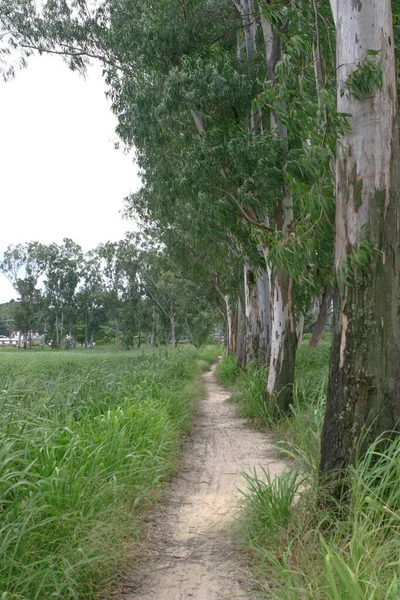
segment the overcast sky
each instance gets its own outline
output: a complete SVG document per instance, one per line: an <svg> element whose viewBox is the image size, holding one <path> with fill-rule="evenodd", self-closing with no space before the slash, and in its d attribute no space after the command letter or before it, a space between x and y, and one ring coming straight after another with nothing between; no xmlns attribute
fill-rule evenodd
<svg viewBox="0 0 400 600"><path fill-rule="evenodd" d="M17 73L16 78L6 83L0 82L0 183L1 217L0 255L8 245L34 240L44 243L61 242L64 237L70 237L87 251L101 242L120 239L126 231L136 229L134 222L121 220L122 199L141 185L132 157L114 149L116 120L111 112L99 66L90 67L87 80L70 71L59 57L42 56L31 59L28 68ZM0 303L16 296L4 276L0 273Z"/></svg>

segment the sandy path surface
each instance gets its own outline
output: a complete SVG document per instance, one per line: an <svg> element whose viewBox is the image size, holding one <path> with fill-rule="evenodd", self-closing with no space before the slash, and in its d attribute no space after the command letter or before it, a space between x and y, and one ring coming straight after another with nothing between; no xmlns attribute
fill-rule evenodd
<svg viewBox="0 0 400 600"><path fill-rule="evenodd" d="M254 599L236 548L230 534L231 522L235 514L235 502L238 496L237 486L245 487L239 472L250 471L256 465L267 466L272 474L280 473L286 465L278 457L272 446L272 436L252 430L243 419L236 418L234 405L228 402L229 393L216 384L214 369L204 375L207 393L201 401L191 435L186 445L179 472L167 489L162 504L151 510L148 518L150 533L145 555L136 566L134 572L121 576L119 591L112 599L127 600L215 600L240 598L245 600Z"/></svg>

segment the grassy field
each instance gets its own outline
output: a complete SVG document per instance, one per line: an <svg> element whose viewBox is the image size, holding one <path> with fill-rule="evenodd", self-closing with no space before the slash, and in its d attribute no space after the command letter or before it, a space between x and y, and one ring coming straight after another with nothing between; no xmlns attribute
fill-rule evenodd
<svg viewBox="0 0 400 600"><path fill-rule="evenodd" d="M127 540L131 554L135 552L133 541L140 535L141 516L175 466L182 436L190 426L195 399L203 393L199 375L218 354L218 347L199 351L185 347L173 351L165 350L112 353L90 352L5 352L0 354L0 596L1 600L90 599L103 589L127 557Z"/></svg>
<svg viewBox="0 0 400 600"><path fill-rule="evenodd" d="M321 433L324 415L329 355L329 336L318 349L309 349L306 344L298 353L294 391L294 400L290 413L273 424L264 403L265 370L255 366L245 374L237 371L234 361L226 358L217 369L219 379L234 388L233 396L242 414L258 427L272 429L276 435L278 448L285 456L293 459L293 468L274 480L266 483L256 477L246 476L243 482L243 506L237 532L239 539L253 560L260 591L266 598L277 600L398 600L400 596L400 488L399 484L400 464L400 438L386 445L386 450L377 442L369 451L348 473L351 495L347 505L337 510L328 510L324 504L324 492L318 481Z"/></svg>

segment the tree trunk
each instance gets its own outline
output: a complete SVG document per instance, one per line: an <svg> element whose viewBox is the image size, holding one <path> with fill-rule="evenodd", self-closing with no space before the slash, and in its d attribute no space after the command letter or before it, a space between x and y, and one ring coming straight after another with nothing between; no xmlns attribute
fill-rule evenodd
<svg viewBox="0 0 400 600"><path fill-rule="evenodd" d="M155 347L158 347L159 345L159 329L158 325L159 321L159 317L157 311L155 311L155 336L154 343Z"/></svg>
<svg viewBox="0 0 400 600"><path fill-rule="evenodd" d="M260 364L264 366L269 364L271 351L271 300L270 277L269 269L267 269L258 274L257 279L259 305L260 327L260 338L258 359Z"/></svg>
<svg viewBox="0 0 400 600"><path fill-rule="evenodd" d="M60 346L59 327L59 317L58 308L56 311L55 330L56 328L56 347L59 348Z"/></svg>
<svg viewBox="0 0 400 600"><path fill-rule="evenodd" d="M85 349L87 349L89 344L88 327L88 312L87 307L86 305L85 314Z"/></svg>
<svg viewBox="0 0 400 600"><path fill-rule="evenodd" d="M245 308L246 324L246 354L245 363L246 369L252 362L258 362L260 341L260 325L259 304L257 280L257 275L255 270L246 262L244 269Z"/></svg>
<svg viewBox="0 0 400 600"><path fill-rule="evenodd" d="M338 112L350 114L351 130L346 132L340 140L337 154L336 183L337 206L336 215L334 310L333 336L326 411L322 440L320 472L323 476L336 474L333 483L333 495L340 496L342 480L339 474L382 433L397 428L400 411L399 299L400 237L399 228L400 176L396 76L391 5L390 0L351 1L337 0L337 44ZM359 74L369 49L380 54L367 58L382 68L382 86L372 85L364 95L356 88L357 76L352 80L348 77L357 68Z"/></svg>
<svg viewBox="0 0 400 600"><path fill-rule="evenodd" d="M236 314L232 309L229 295L225 295L225 299L227 320L227 339L226 352L228 356L235 354L236 350Z"/></svg>
<svg viewBox="0 0 400 600"><path fill-rule="evenodd" d="M272 290L271 353L268 380L266 392L266 404L271 406L277 414L288 409L292 399L296 345L296 334L294 321L293 282L291 278L278 268L274 268L271 286ZM272 86L278 85L276 67L282 56L281 41L275 27L265 17L260 3L260 19L264 38L267 75ZM283 233L293 228L293 204L290 192L283 190L282 196L277 202L274 209L275 225L275 230ZM277 106L270 112L270 126L277 136L283 140L287 139L287 130L279 119L278 108L284 112L284 106Z"/></svg>
<svg viewBox="0 0 400 600"><path fill-rule="evenodd" d="M271 356L266 393L266 402L277 416L282 412L287 411L292 401L292 392L294 377L296 342L296 333L293 315L293 281L277 268L274 277L274 284L272 298L272 329Z"/></svg>
<svg viewBox="0 0 400 600"><path fill-rule="evenodd" d="M116 304L115 323L116 327L115 338L115 342L116 348L118 351L120 338L119 319L119 307L118 298Z"/></svg>
<svg viewBox="0 0 400 600"><path fill-rule="evenodd" d="M238 295L237 314L237 331L237 365L241 368L245 368L246 364L246 319L240 295Z"/></svg>
<svg viewBox="0 0 400 600"><path fill-rule="evenodd" d="M299 320L299 322L296 328L296 332L297 348L301 348L303 339L304 328L304 324L305 320L304 313L301 313Z"/></svg>
<svg viewBox="0 0 400 600"><path fill-rule="evenodd" d="M177 344L176 337L175 317L174 312L174 305L172 299L171 302L171 311L170 315L171 329L171 339L172 347L175 348Z"/></svg>
<svg viewBox="0 0 400 600"><path fill-rule="evenodd" d="M321 296L318 315L315 323L313 327L313 332L309 343L309 347L317 347L321 341L325 328L327 320L331 307L333 294L333 290L330 288L324 288Z"/></svg>
<svg viewBox="0 0 400 600"><path fill-rule="evenodd" d="M223 342L223 329L220 324L218 327L218 338L217 343L219 347Z"/></svg>

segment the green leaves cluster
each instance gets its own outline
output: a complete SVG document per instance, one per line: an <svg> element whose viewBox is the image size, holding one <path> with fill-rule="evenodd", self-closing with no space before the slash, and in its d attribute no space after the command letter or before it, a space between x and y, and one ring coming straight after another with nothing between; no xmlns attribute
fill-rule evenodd
<svg viewBox="0 0 400 600"><path fill-rule="evenodd" d="M381 89L383 84L383 74L381 65L379 59L378 59L380 51L374 50L369 50L366 56L348 76L340 92L343 97L346 93L358 100L361 100L374 94L377 89Z"/></svg>

